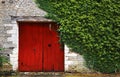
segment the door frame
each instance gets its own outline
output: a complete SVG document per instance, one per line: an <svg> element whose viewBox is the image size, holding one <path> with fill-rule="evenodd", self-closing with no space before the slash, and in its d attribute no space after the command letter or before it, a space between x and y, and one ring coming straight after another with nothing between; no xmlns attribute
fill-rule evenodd
<svg viewBox="0 0 120 77"><path fill-rule="evenodd" d="M58 24L56 22L50 21L17 21L18 27L19 25L19 24L24 22L27 23L44 23L53 24L51 23ZM65 55L64 57L63 61L64 59L63 63L64 67L64 71L61 72L64 72L65 70ZM19 49L19 41L18 44L18 54L20 50ZM19 53L18 55L18 65L19 63ZM63 52L64 50L64 44L62 44L63 48ZM17 36L19 37L19 35ZM20 40L21 39L19 39L19 40Z"/></svg>

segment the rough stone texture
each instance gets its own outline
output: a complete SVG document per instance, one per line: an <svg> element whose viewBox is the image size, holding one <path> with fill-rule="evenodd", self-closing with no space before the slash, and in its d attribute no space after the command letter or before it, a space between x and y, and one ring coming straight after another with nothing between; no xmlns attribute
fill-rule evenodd
<svg viewBox="0 0 120 77"><path fill-rule="evenodd" d="M65 47L65 71L68 72L79 72L83 73L86 72L92 72L87 68L86 68L84 63L85 63L83 58L82 55L80 55L71 51L66 45Z"/></svg>
<svg viewBox="0 0 120 77"><path fill-rule="evenodd" d="M32 1L34 0L0 0L0 48L5 48L4 53L0 52L0 54L4 54L8 56L10 56L10 63L12 64L13 68L13 70L17 70L18 68L18 39L19 41L18 36L18 26L16 20L24 21L24 20L37 21L35 20L44 21L42 20L46 21L46 19L42 18L43 19L39 19L40 16L42 16L46 15L46 12L36 7L36 4ZM79 55L75 53L71 52L67 46L65 46L65 71L68 72L84 72L89 71L84 65L84 61L81 55ZM32 18L33 17L35 18Z"/></svg>
<svg viewBox="0 0 120 77"><path fill-rule="evenodd" d="M35 3L31 0L0 0L0 46L6 48L6 47L9 48L9 47L15 46L11 44L13 43L10 44L10 42L7 46L7 42L9 42L10 39L7 37L11 37L11 35L13 31L9 32L10 29L12 29L11 22L11 16L43 16L47 13L43 11L36 7ZM5 41L6 43L4 43Z"/></svg>
<svg viewBox="0 0 120 77"><path fill-rule="evenodd" d="M6 49L2 52L0 52L0 54L2 54L6 55L10 54L10 61L13 66L13 69L16 70L18 66L18 29L16 21L13 21L12 18L14 16L20 16L18 17L27 16L43 16L47 13L46 12L36 7L36 4L32 1L34 0L0 0L0 48L4 48Z"/></svg>

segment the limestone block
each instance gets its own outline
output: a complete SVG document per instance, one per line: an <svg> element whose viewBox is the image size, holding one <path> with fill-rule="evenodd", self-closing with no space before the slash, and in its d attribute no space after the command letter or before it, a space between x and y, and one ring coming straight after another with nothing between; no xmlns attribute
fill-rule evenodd
<svg viewBox="0 0 120 77"><path fill-rule="evenodd" d="M68 53L69 51L69 49L67 45L65 45L65 52Z"/></svg>
<svg viewBox="0 0 120 77"><path fill-rule="evenodd" d="M16 26L17 22L15 20L11 20L12 25L15 24Z"/></svg>
<svg viewBox="0 0 120 77"><path fill-rule="evenodd" d="M68 52L70 51L65 49L64 52L65 50L65 54L70 53Z"/></svg>
<svg viewBox="0 0 120 77"><path fill-rule="evenodd" d="M4 37L5 35L5 33L0 33L0 37Z"/></svg>
<svg viewBox="0 0 120 77"><path fill-rule="evenodd" d="M5 27L4 26L0 26L0 30L4 30Z"/></svg>
<svg viewBox="0 0 120 77"><path fill-rule="evenodd" d="M8 35L9 34L14 34L18 32L15 30L7 30Z"/></svg>
<svg viewBox="0 0 120 77"><path fill-rule="evenodd" d="M83 62L76 61L72 61L72 65L82 64L81 63L83 64Z"/></svg>
<svg viewBox="0 0 120 77"><path fill-rule="evenodd" d="M11 24L4 24L4 26L14 26Z"/></svg>
<svg viewBox="0 0 120 77"><path fill-rule="evenodd" d="M14 28L11 26L7 26L6 25L5 30L10 30Z"/></svg>
<svg viewBox="0 0 120 77"><path fill-rule="evenodd" d="M0 54L11 54L12 52L12 50L10 49L6 49L2 51L1 50Z"/></svg>
<svg viewBox="0 0 120 77"><path fill-rule="evenodd" d="M18 55L19 54L10 54L10 58L14 60L16 60Z"/></svg>
<svg viewBox="0 0 120 77"><path fill-rule="evenodd" d="M17 70L18 68L18 63L16 61L13 65L13 70Z"/></svg>
<svg viewBox="0 0 120 77"><path fill-rule="evenodd" d="M13 30L18 30L18 26L16 24L13 26Z"/></svg>
<svg viewBox="0 0 120 77"><path fill-rule="evenodd" d="M6 48L15 48L17 46L14 44L4 44L3 47Z"/></svg>
<svg viewBox="0 0 120 77"><path fill-rule="evenodd" d="M68 71L68 66L69 65L65 64L65 71Z"/></svg>
<svg viewBox="0 0 120 77"><path fill-rule="evenodd" d="M5 37L0 37L0 41L6 40L5 39Z"/></svg>
<svg viewBox="0 0 120 77"><path fill-rule="evenodd" d="M66 66L67 65L69 65L73 64L73 61L65 61Z"/></svg>
<svg viewBox="0 0 120 77"><path fill-rule="evenodd" d="M88 72L92 72L90 70L83 65L78 65L80 64L76 65L70 65L68 66L68 70L71 72L79 72L83 73Z"/></svg>
<svg viewBox="0 0 120 77"><path fill-rule="evenodd" d="M82 61L84 61L84 59L82 55L78 55L77 58L77 60Z"/></svg>
<svg viewBox="0 0 120 77"><path fill-rule="evenodd" d="M4 33L6 34L4 34L6 38L13 36L10 34Z"/></svg>
<svg viewBox="0 0 120 77"><path fill-rule="evenodd" d="M13 54L17 54L18 56L18 48L17 47L13 49Z"/></svg>
<svg viewBox="0 0 120 77"><path fill-rule="evenodd" d="M77 61L78 60L76 56L70 56L69 55L68 60L74 61Z"/></svg>
<svg viewBox="0 0 120 77"><path fill-rule="evenodd" d="M11 37L11 34L4 33L0 33L0 37Z"/></svg>
<svg viewBox="0 0 120 77"><path fill-rule="evenodd" d="M16 43L17 41L17 33L13 34L12 35L10 38L12 38Z"/></svg>
<svg viewBox="0 0 120 77"><path fill-rule="evenodd" d="M79 54L75 53L67 53L69 54L65 54L65 56L77 56Z"/></svg>
<svg viewBox="0 0 120 77"><path fill-rule="evenodd" d="M65 57L65 61L69 60L68 59L68 57Z"/></svg>

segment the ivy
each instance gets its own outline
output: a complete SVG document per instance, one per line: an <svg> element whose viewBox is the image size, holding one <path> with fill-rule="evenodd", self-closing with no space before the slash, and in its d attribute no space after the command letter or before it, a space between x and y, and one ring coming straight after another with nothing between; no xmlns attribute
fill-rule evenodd
<svg viewBox="0 0 120 77"><path fill-rule="evenodd" d="M70 47L73 51L83 55L86 62L87 67L101 72L106 73L120 72L120 29L120 0L35 0L39 8L40 8L48 12L48 13L47 17L52 19L57 22L61 25L59 30L60 32L61 40Z"/></svg>
<svg viewBox="0 0 120 77"><path fill-rule="evenodd" d="M4 55L0 54L0 67L4 66L3 65L3 63L7 63L8 61L8 60ZM4 52L5 48L0 48L0 52Z"/></svg>

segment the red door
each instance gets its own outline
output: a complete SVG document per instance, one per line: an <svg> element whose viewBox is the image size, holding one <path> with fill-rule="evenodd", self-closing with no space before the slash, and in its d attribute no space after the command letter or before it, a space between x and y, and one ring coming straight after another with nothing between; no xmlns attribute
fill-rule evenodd
<svg viewBox="0 0 120 77"><path fill-rule="evenodd" d="M54 23L44 23L36 22L32 23L28 22L19 22L19 71L29 71L27 72L35 71L43 71L41 72L46 71L50 72L53 71L57 71L61 72L64 71L64 52L63 48L60 44L59 41L59 37L57 32L58 26Z"/></svg>

